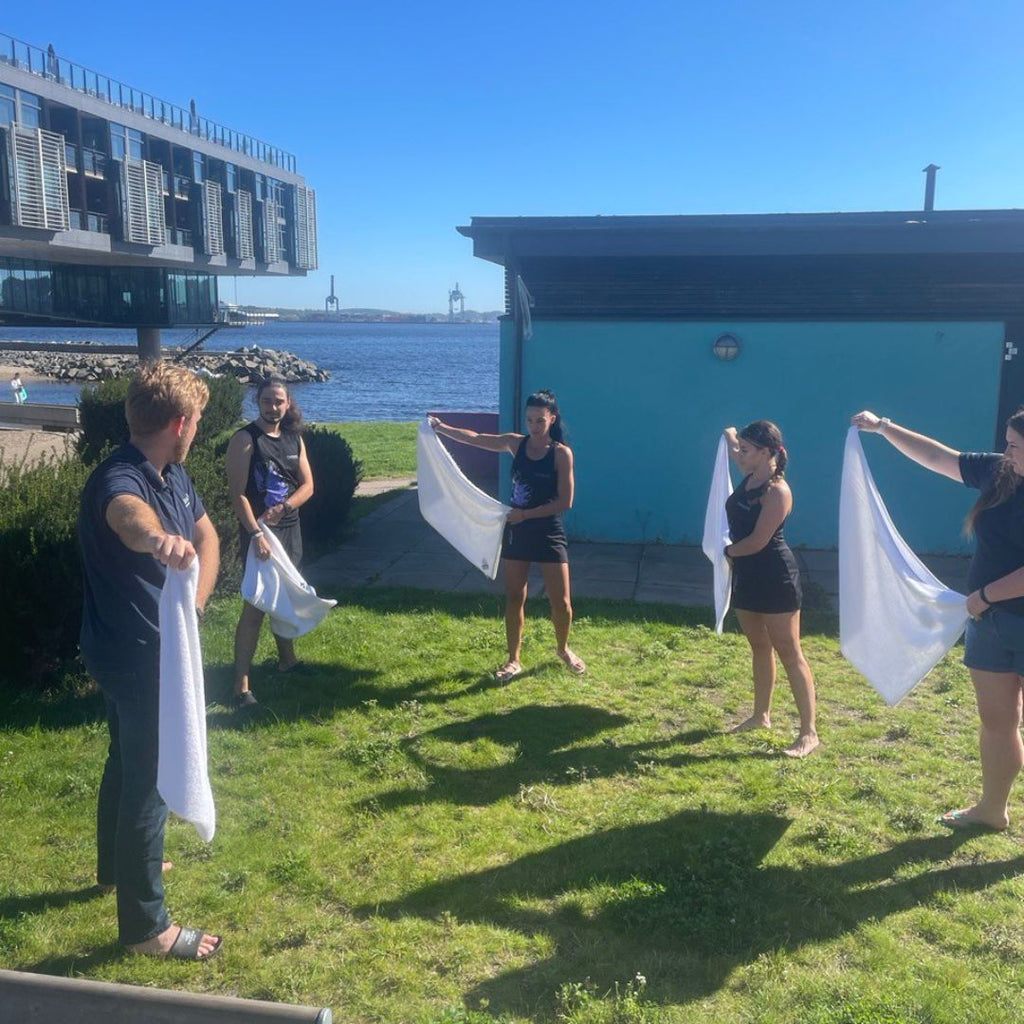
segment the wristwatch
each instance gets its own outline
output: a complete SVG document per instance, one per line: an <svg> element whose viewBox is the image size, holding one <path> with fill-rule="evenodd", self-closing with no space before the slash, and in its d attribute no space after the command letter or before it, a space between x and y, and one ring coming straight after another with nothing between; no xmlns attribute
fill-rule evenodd
<svg viewBox="0 0 1024 1024"><path fill-rule="evenodd" d="M283 501L283 507L287 513L291 513L296 511L295 507L287 500Z"/></svg>

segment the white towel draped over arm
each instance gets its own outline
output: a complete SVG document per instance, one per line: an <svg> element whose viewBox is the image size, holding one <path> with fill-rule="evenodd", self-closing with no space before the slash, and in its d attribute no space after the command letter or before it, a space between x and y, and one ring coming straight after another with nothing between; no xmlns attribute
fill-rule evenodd
<svg viewBox="0 0 1024 1024"><path fill-rule="evenodd" d="M263 538L270 550L270 557L263 561L256 556L254 539L250 541L240 593L244 600L270 616L270 628L275 635L287 639L293 639L303 636L317 626L337 603L333 600L319 598L314 588L306 582L289 558L279 540L268 526L263 531Z"/></svg>
<svg viewBox="0 0 1024 1024"><path fill-rule="evenodd" d="M719 441L706 511L702 544L702 550L712 563L714 574L714 594L716 623L715 632L721 634L731 595L731 567L723 552L730 542L730 534L725 505L733 490L729 467L729 454L727 441L723 435Z"/></svg>
<svg viewBox="0 0 1024 1024"><path fill-rule="evenodd" d="M846 439L841 486L839 539L840 633L842 654L861 672L890 706L897 703L933 668L957 641L967 624L966 598L944 586L911 550L895 528L868 468L857 428L850 428Z"/></svg>
<svg viewBox="0 0 1024 1024"><path fill-rule="evenodd" d="M422 517L458 551L490 579L496 578L499 565L503 531L510 508L481 491L466 478L428 423L424 421L420 426L417 441L417 480L419 507Z"/></svg>
<svg viewBox="0 0 1024 1024"><path fill-rule="evenodd" d="M215 808L208 775L205 688L196 609L196 595L199 567L196 559L188 570L168 569L159 605L160 658L159 675L159 735L157 789L169 809L194 825L200 837L208 843L213 837L215 829Z"/></svg>

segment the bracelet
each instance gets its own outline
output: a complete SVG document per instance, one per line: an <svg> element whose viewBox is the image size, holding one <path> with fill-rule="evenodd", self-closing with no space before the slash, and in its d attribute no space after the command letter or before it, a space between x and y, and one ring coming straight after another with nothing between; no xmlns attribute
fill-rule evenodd
<svg viewBox="0 0 1024 1024"><path fill-rule="evenodd" d="M891 425L891 419L888 417L882 417L879 421L878 433L884 432L885 428Z"/></svg>
<svg viewBox="0 0 1024 1024"><path fill-rule="evenodd" d="M249 533L250 540L258 537L263 536L262 529L258 528L256 530Z"/></svg>
<svg viewBox="0 0 1024 1024"><path fill-rule="evenodd" d="M979 596L990 608L993 603L987 596L985 591L985 587L984 585L978 589Z"/></svg>
<svg viewBox="0 0 1024 1024"><path fill-rule="evenodd" d="M282 504L284 509L286 513L292 513L296 511L295 507L286 499Z"/></svg>

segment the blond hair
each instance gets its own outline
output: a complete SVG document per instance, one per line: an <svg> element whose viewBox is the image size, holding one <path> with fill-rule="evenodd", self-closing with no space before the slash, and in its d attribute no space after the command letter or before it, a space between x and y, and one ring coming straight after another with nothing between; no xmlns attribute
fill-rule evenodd
<svg viewBox="0 0 1024 1024"><path fill-rule="evenodd" d="M189 369L178 365L160 361L140 366L131 379L125 403L125 414L131 433L139 437L158 433L172 420L180 416L191 417L201 412L209 400L209 390L205 382Z"/></svg>

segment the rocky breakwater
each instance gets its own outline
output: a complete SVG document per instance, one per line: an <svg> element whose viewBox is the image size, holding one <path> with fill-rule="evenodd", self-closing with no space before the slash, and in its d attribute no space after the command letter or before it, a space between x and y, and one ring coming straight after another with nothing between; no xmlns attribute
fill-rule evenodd
<svg viewBox="0 0 1024 1024"><path fill-rule="evenodd" d="M215 376L231 376L244 384L254 384L271 375L281 376L288 383L325 382L331 378L328 371L289 352L262 348L255 345L249 348L244 347L228 352L194 352L181 359L183 363L198 372ZM62 382L87 384L130 374L138 363L135 355L110 354L33 352L11 352L5 357L11 363L45 377ZM167 349L163 355L169 360L176 360L177 350Z"/></svg>

